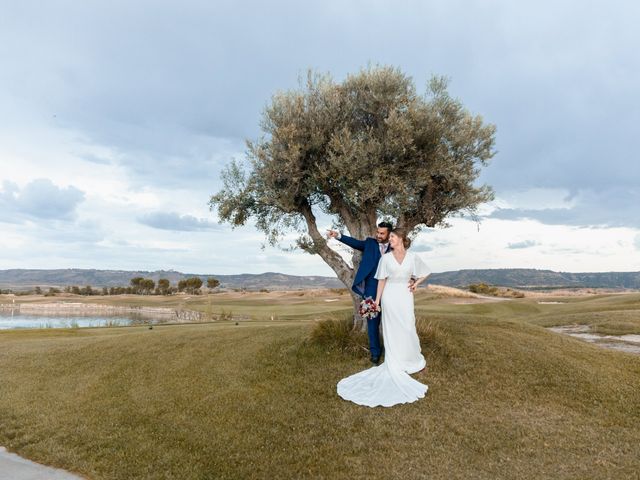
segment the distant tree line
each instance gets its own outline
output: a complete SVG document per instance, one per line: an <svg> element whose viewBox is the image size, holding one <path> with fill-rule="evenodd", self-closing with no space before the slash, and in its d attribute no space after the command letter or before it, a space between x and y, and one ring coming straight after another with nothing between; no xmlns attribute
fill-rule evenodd
<svg viewBox="0 0 640 480"><path fill-rule="evenodd" d="M192 277L185 279L179 281L177 285L172 285L168 279L163 278L159 279L156 283L153 279L141 277L135 277L130 280L130 285L126 286L118 286L95 288L90 285L82 286L66 286L63 292L78 295L88 296L99 295L116 295L127 294L150 295L170 295L182 292L194 295L202 293L203 281L200 277ZM21 291L5 290L0 290L0 294L7 294L26 295L33 294L51 296L61 293L61 290L51 286L45 294L41 287L37 286L32 290ZM210 293L217 288L220 284L219 280L211 277L207 278L206 286Z"/></svg>
<svg viewBox="0 0 640 480"><path fill-rule="evenodd" d="M54 287L50 287L47 292L44 292L42 288L37 286L32 290L21 290L15 291L11 289L0 289L0 294L11 294L19 296L37 294L39 295L44 294L44 296L54 296L57 294L62 293L60 289Z"/></svg>
<svg viewBox="0 0 640 480"><path fill-rule="evenodd" d="M102 289L93 288L91 285L87 285L83 287L75 286L67 286L63 289L65 293L70 293L78 295L90 296L95 295L108 295L109 293L107 287L102 287Z"/></svg>
<svg viewBox="0 0 640 480"><path fill-rule="evenodd" d="M130 280L130 285L125 287L109 287L108 292L103 294L111 295L128 294L151 295L170 295L183 292L195 295L200 294L203 283L202 279L198 277L193 277L185 279L179 281L177 285L173 286L168 279L164 278L159 279L156 283L153 279L141 277L135 277ZM221 284L216 278L207 278L207 286L210 292Z"/></svg>
<svg viewBox="0 0 640 480"><path fill-rule="evenodd" d="M69 285L64 288L64 292L76 295L122 295L126 294L133 295L172 295L180 292L184 292L193 295L199 295L202 291L202 287L204 283L200 277L190 277L179 281L177 285L172 285L168 279L164 278L159 279L157 283L152 278L135 277L130 280L129 285L125 286L95 288L90 285L82 287L75 285ZM54 296L62 291L58 288L52 287L46 292L40 287L36 287L32 290L21 290L15 291L10 289L0 290L0 294L29 295L44 295L45 297ZM207 280L207 289L211 292L220 286L220 281L210 276Z"/></svg>

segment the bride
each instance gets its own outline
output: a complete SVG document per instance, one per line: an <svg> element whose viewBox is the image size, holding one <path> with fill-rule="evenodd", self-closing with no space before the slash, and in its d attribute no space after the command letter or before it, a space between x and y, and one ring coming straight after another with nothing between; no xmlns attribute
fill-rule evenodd
<svg viewBox="0 0 640 480"><path fill-rule="evenodd" d="M413 294L418 285L423 282L430 272L428 268L416 254L408 250L411 242L404 229L398 228L391 231L389 239L392 250L382 256L375 277L378 281L378 288L375 302L382 307L382 324L385 352L384 363L341 380L337 386L337 392L344 399L368 407L382 406L389 407L397 404L413 402L424 396L429 388L408 375L425 369L426 362L421 352L419 340L416 332ZM407 286L410 278L416 278L414 283Z"/></svg>

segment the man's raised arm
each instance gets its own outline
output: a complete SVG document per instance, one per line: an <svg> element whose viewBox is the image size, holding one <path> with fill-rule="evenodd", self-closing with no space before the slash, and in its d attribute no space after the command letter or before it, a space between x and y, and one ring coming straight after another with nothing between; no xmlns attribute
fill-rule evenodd
<svg viewBox="0 0 640 480"><path fill-rule="evenodd" d="M334 238L351 247L360 251L364 251L365 245L365 241L356 239L342 234L340 232L332 230L328 230L327 236L330 238Z"/></svg>

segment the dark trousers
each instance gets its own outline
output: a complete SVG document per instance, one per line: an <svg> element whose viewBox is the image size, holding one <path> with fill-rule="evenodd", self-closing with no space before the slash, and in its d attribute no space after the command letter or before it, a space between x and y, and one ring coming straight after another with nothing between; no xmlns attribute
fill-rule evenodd
<svg viewBox="0 0 640 480"><path fill-rule="evenodd" d="M371 357L375 358L380 357L381 353L380 330L381 315L379 313L375 318L367 320L367 331L369 342Z"/></svg>
<svg viewBox="0 0 640 480"><path fill-rule="evenodd" d="M382 350L380 338L380 331L381 315L379 314L375 317L367 321L367 331L369 342L371 357L375 358L380 357ZM374 279L368 278L365 283L364 295L363 298L371 297L372 299L376 298L378 282Z"/></svg>

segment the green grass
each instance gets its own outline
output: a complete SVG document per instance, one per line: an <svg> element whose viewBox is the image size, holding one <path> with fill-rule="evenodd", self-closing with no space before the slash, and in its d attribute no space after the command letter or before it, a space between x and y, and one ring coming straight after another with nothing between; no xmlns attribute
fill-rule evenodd
<svg viewBox="0 0 640 480"><path fill-rule="evenodd" d="M143 327L0 332L0 444L39 462L66 468L93 479L342 478L518 479L533 478L634 478L640 470L640 357L608 350L548 331L542 325L581 315L640 310L639 296L597 297L560 305L542 305L530 300L470 305L449 305L438 302L420 302L418 327L428 365L416 378L430 386L426 398L410 405L371 409L343 401L334 393L337 380L367 367L366 337L346 329L342 312L330 324L305 321L253 322ZM320 308L309 301L305 308Z"/></svg>
<svg viewBox="0 0 640 480"><path fill-rule="evenodd" d="M573 324L590 325L594 332L605 334L640 334L640 294L627 294L623 295L600 295L576 297L558 297L544 298L544 301L552 301L563 302L558 304L539 304L539 298L506 301L497 303L485 303L462 305L457 305L419 300L415 303L417 312L427 315L438 315L450 318L469 317L486 317L508 319L517 319L529 323L546 327Z"/></svg>

